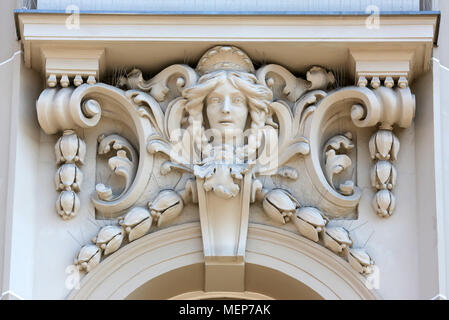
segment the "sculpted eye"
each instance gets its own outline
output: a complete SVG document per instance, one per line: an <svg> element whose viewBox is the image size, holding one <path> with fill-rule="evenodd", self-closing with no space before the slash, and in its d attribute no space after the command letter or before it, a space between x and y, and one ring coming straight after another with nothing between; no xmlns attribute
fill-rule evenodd
<svg viewBox="0 0 449 320"><path fill-rule="evenodd" d="M210 99L209 97L209 102L212 103L218 103L220 102L220 98L218 97L211 97Z"/></svg>
<svg viewBox="0 0 449 320"><path fill-rule="evenodd" d="M239 96L237 96L233 98L233 103L236 104L243 104L244 102L244 98Z"/></svg>

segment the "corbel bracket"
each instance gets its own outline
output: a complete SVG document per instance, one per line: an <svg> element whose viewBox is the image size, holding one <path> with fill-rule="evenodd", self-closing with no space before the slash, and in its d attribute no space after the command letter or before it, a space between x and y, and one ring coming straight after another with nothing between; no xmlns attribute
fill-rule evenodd
<svg viewBox="0 0 449 320"><path fill-rule="evenodd" d="M71 82L76 87L84 83L93 84L99 81L100 75L104 74L104 61L105 53L104 49L84 49L62 48L45 47L40 49L42 50L42 55L44 71L43 73L47 80L48 87L55 87L59 84L63 88L70 86Z"/></svg>
<svg viewBox="0 0 449 320"><path fill-rule="evenodd" d="M350 49L350 57L354 72L355 83L363 83L364 80L370 81L374 80L375 84L378 78L381 82L387 80L388 85L390 78L394 81L403 83L405 80L410 81L413 79L414 74L412 66L414 65L415 55L413 50L396 50L392 51L380 50L371 50L367 51Z"/></svg>
<svg viewBox="0 0 449 320"><path fill-rule="evenodd" d="M414 56L413 51L365 51L351 50L351 59L353 60L355 79L358 87L371 87L380 101L379 115L373 123L378 129L371 138L369 144L370 157L374 162L371 172L371 185L377 191L373 201L373 208L380 217L388 217L392 215L396 206L396 199L393 192L397 179L397 171L393 163L397 160L400 144L398 137L394 133L394 127L408 128L412 125L416 106L415 99L408 86L411 81L413 74L412 68ZM353 119L362 119L364 112L360 106L354 105L352 112ZM363 127L370 121L354 121Z"/></svg>

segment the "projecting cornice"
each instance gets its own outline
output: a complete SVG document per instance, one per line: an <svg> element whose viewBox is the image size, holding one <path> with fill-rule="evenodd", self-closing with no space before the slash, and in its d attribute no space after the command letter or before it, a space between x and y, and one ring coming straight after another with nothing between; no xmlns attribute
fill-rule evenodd
<svg viewBox="0 0 449 320"><path fill-rule="evenodd" d="M363 69L367 62L373 61L366 55L359 52L373 52L375 57L382 56L382 60L401 66L402 70L393 70L397 74L406 73L410 80L428 70L428 63L437 34L439 13L429 13L381 15L379 29L372 25L367 26L367 15L229 15L107 14L82 13L79 17L79 28L75 25L77 17L61 13L35 13L16 11L17 26L24 48L26 65L48 76L48 58L52 48L67 48L67 58L71 60L78 50L104 50L105 55L92 54L98 58L98 67L102 63L101 58L107 62L105 71L136 66L141 67L151 72L159 70L161 66L177 63L195 62L210 45L234 43L245 50L255 60L263 64L267 62L280 63L291 70L303 72L311 65L320 64L329 68L342 69L356 79L360 74L365 74L367 70L355 70L358 64ZM86 75L96 72L101 76L100 70L90 70ZM389 66L381 66L386 72L391 71ZM362 62L357 64L359 56ZM51 64L55 69L54 60ZM71 55L69 50L75 50ZM71 25L67 27L67 20Z"/></svg>

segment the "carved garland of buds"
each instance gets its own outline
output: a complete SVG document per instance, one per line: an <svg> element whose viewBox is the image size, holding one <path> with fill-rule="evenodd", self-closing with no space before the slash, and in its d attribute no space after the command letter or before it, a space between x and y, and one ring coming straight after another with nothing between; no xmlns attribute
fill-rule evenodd
<svg viewBox="0 0 449 320"><path fill-rule="evenodd" d="M274 190L264 192L263 207L265 212L270 218L278 223L283 224L292 221L302 236L317 243L321 242L324 246L347 260L356 271L363 275L367 275L373 273L374 261L363 249L357 248L352 248L353 242L347 230L342 227L326 227L328 220L319 210L313 207L301 207L297 200L287 191L283 189L272 189Z"/></svg>
<svg viewBox="0 0 449 320"><path fill-rule="evenodd" d="M75 264L80 271L89 272L101 262L101 256L106 256L118 250L127 238L128 242L131 242L142 237L149 232L154 221L157 227L162 227L168 224L176 218L182 211L184 207L184 199L180 194L173 190L162 190L153 201L148 203L148 208L135 207L130 210L122 217L118 218L118 225L110 225L102 227L99 231L96 237L92 239L93 244L86 245L81 248L75 261Z"/></svg>
<svg viewBox="0 0 449 320"><path fill-rule="evenodd" d="M78 212L80 205L80 201L77 193L80 192L82 180L82 173L78 166L83 165L86 151L86 146L83 140L79 138L74 130L65 130L62 135L58 140L55 146L55 150L57 165L60 165L55 175L55 182L56 190L60 192L60 193L56 202L56 212L65 220L73 218Z"/></svg>
<svg viewBox="0 0 449 320"><path fill-rule="evenodd" d="M290 221L294 223L301 235L317 243L321 241L324 246L347 260L356 271L363 275L367 275L373 273L374 261L363 249L352 248L353 242L348 232L343 227L326 227L328 220L319 210L313 207L301 207L297 200L288 192L282 189L275 189L264 192L263 206L264 210L269 217L280 224L284 224ZM157 227L161 227L170 223L182 212L186 197L172 190L162 190L153 201L148 203L148 209L140 207L133 208L124 216L118 219L118 225L110 225L101 228L96 237L92 239L93 244L86 245L81 248L74 263L80 271L89 272L100 263L102 256L106 256L118 250L126 239L131 242L142 237L148 233L154 221Z"/></svg>
<svg viewBox="0 0 449 320"><path fill-rule="evenodd" d="M388 217L392 215L395 209L395 205L396 201L392 191L396 184L397 176L397 172L392 162L396 160L400 145L399 140L392 131L392 129L381 129L372 136L369 143L369 147L371 158L376 161L375 165L371 168L371 181L372 187L378 190L373 200L373 206L377 214L382 217Z"/></svg>
<svg viewBox="0 0 449 320"><path fill-rule="evenodd" d="M396 206L396 199L392 191L395 187L397 179L397 171L392 162L397 160L400 147L400 143L398 138L393 132L393 127L391 123L382 122L379 129L371 138L369 142L369 149L371 158L375 163L371 170L371 184L377 191L372 203L374 209L379 216L384 218L389 217L393 214ZM373 89L377 89L381 87L382 83L380 77L372 77L370 84ZM395 80L391 77L386 77L383 84L386 88L392 89L395 85ZM397 86L402 89L407 88L408 84L408 80L404 77L400 77L397 82ZM366 87L369 81L364 77L360 77L358 84L359 87Z"/></svg>

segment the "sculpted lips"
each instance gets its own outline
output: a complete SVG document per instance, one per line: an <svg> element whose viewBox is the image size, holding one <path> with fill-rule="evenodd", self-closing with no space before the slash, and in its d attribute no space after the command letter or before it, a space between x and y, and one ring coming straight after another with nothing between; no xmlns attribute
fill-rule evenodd
<svg viewBox="0 0 449 320"><path fill-rule="evenodd" d="M233 124L234 122L233 123L232 119L222 119L224 120L220 120L219 123L225 125Z"/></svg>

